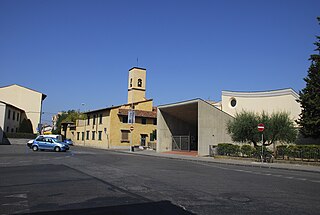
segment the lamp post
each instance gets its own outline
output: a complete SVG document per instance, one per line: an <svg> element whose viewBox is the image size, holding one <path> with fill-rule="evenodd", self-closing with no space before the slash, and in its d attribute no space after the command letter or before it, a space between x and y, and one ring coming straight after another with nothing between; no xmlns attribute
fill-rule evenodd
<svg viewBox="0 0 320 215"><path fill-rule="evenodd" d="M85 147L85 142L86 136L85 138L86 132L86 122L84 112L85 112L85 103L81 103L81 107L82 105L84 107L83 110L82 114L83 114L84 129L83 136L83 141Z"/></svg>

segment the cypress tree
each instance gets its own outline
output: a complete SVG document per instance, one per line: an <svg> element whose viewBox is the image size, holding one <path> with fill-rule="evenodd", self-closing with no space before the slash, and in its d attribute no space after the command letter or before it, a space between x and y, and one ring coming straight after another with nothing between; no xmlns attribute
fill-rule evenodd
<svg viewBox="0 0 320 215"><path fill-rule="evenodd" d="M307 76L304 80L306 83L306 87L299 92L300 97L298 101L301 105L302 109L299 120L296 122L301 126L300 131L304 137L320 138L320 36L316 36L317 40L314 44L316 47L315 51L318 53L310 56L311 65L310 65ZM317 17L319 23L320 25L320 17Z"/></svg>

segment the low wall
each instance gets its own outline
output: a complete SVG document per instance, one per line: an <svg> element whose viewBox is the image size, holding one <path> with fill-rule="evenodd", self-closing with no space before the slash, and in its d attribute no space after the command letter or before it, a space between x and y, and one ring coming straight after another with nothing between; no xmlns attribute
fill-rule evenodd
<svg viewBox="0 0 320 215"><path fill-rule="evenodd" d="M3 138L2 144L1 142L0 145L12 145L23 144L21 145L25 144L25 146L30 139L22 138Z"/></svg>

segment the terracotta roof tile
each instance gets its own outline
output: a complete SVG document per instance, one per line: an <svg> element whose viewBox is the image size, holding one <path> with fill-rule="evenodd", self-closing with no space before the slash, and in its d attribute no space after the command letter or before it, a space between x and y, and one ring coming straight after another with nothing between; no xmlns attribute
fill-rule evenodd
<svg viewBox="0 0 320 215"><path fill-rule="evenodd" d="M156 109L155 111L149 111L135 110L135 116L138 117L153 118L157 118L157 113ZM127 116L130 109L119 109L118 115L125 116Z"/></svg>

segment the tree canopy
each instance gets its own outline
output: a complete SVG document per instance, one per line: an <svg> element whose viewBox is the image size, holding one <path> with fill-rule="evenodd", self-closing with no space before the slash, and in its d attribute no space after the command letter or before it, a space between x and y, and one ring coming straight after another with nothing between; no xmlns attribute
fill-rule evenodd
<svg viewBox="0 0 320 215"><path fill-rule="evenodd" d="M62 133L61 132L61 123L66 122L73 122L75 123L77 119L79 119L83 118L83 113L82 115L79 111L73 110L70 110L66 111L62 111L62 112L59 116L57 122L57 129L53 131L53 133L58 134Z"/></svg>
<svg viewBox="0 0 320 215"><path fill-rule="evenodd" d="M310 57L311 64L308 71L307 77L303 78L306 83L306 87L299 92L300 97L298 101L301 105L302 109L299 120L296 122L301 126L300 131L304 137L320 138L320 36L316 36L317 40L314 44L316 47L315 51L319 54L312 54ZM317 17L318 21L320 25L320 17Z"/></svg>
<svg viewBox="0 0 320 215"><path fill-rule="evenodd" d="M257 127L259 123L263 123L265 125L265 129L263 132L264 136L263 141L263 145L267 146L273 144L277 141L283 142L290 143L295 141L297 136L297 131L294 125L294 121L290 119L289 114L285 112L277 112L270 115L265 112L259 114L252 112L243 111L239 113L235 116L234 120L229 121L227 125L227 131L231 136L232 140L236 142L251 143L256 147L258 147L258 143L262 141L262 136Z"/></svg>

